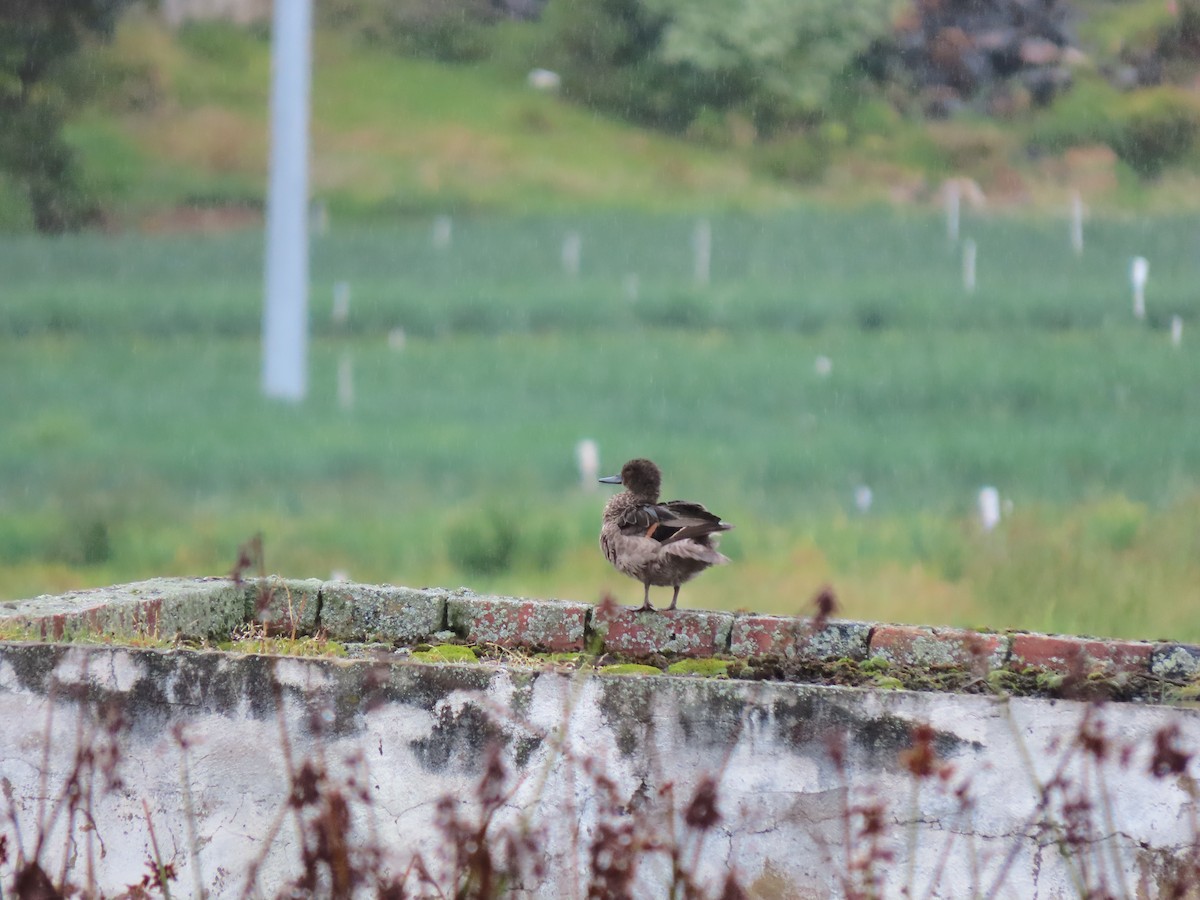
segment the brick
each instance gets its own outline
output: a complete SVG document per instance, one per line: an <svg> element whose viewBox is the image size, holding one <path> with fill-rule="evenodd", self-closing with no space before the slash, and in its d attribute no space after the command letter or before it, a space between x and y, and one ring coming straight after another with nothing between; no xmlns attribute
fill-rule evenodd
<svg viewBox="0 0 1200 900"><path fill-rule="evenodd" d="M1005 663L1009 649L1009 639L1007 635L974 632L969 630L902 625L878 625L873 629L870 642L870 655L882 657L893 663L914 666L958 666L966 668L985 667L989 670L1001 668Z"/></svg>
<svg viewBox="0 0 1200 900"><path fill-rule="evenodd" d="M815 629L810 619L753 615L739 615L734 618L731 631L730 654L741 657L764 656L792 658L796 657L822 660L846 658L861 660L866 658L871 627L868 623L830 620L820 629Z"/></svg>
<svg viewBox="0 0 1200 900"><path fill-rule="evenodd" d="M446 615L449 628L468 643L486 643L562 652L584 650L587 618L590 608L587 604L564 601L547 601L501 597L483 597L471 595L467 597L452 596L446 602Z"/></svg>
<svg viewBox="0 0 1200 900"><path fill-rule="evenodd" d="M36 629L45 637L64 639L86 633L169 638L177 634L189 637L226 637L234 627L245 622L244 589L225 579L158 578L130 584L72 592L56 597L49 596L7 603L0 610L0 618L15 620Z"/></svg>
<svg viewBox="0 0 1200 900"><path fill-rule="evenodd" d="M247 579L243 584L246 620L264 623L271 634L285 634L294 628L298 633L311 634L316 630L321 591L323 584L320 579L285 579L273 575L262 578Z"/></svg>
<svg viewBox="0 0 1200 900"><path fill-rule="evenodd" d="M143 609L144 621L148 624L152 617L158 633L163 638L178 634L188 637L224 638L235 628L246 620L242 592L232 580L221 578L203 579L157 579L127 586L130 596L139 599Z"/></svg>
<svg viewBox="0 0 1200 900"><path fill-rule="evenodd" d="M610 603L596 607L592 613L592 629L603 640L605 651L634 657L645 656L659 653L698 657L705 657L728 652L728 644L734 618L732 614L689 610L647 612Z"/></svg>
<svg viewBox="0 0 1200 900"><path fill-rule="evenodd" d="M1195 645L1168 643L1156 644L1152 652L1150 670L1153 675L1172 681L1188 681L1200 674L1200 647Z"/></svg>
<svg viewBox="0 0 1200 900"><path fill-rule="evenodd" d="M1012 638L1010 665L1015 668L1038 667L1069 674L1077 672L1084 674L1100 673L1113 674L1120 672L1149 673L1153 645L1147 642L1106 641L1092 639L1035 634L1014 634Z"/></svg>
<svg viewBox="0 0 1200 900"><path fill-rule="evenodd" d="M447 594L442 591L338 582L327 582L322 587L320 624L332 639L340 641L376 641L421 642L429 639L443 627Z"/></svg>

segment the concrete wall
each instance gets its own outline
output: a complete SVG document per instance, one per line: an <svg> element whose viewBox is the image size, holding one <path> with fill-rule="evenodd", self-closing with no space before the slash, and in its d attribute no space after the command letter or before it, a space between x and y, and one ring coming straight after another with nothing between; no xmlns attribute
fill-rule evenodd
<svg viewBox="0 0 1200 900"><path fill-rule="evenodd" d="M288 658L82 643L0 642L0 834L10 834L10 862L0 868L0 885L11 886L15 845L31 856L39 829L48 834L40 859L56 878L65 860L71 881L115 892L143 877L153 834L160 856L177 870L176 895L239 896L253 868L260 893L273 896L323 852L319 838L344 833L360 867L396 877L419 855L445 893L455 871L446 833L494 808L488 837L531 835L508 884L518 896L583 897L595 866L619 881L622 859L635 862L633 897L668 897L673 853L707 896L717 897L730 871L757 897L822 897L846 893L847 882L878 878L884 895L959 896L977 891L1016 898L1077 896L1083 887L1104 885L1114 896L1154 896L1172 873L1197 862L1195 814L1189 750L1200 747L1200 722L1194 709L1135 703L1104 704L704 678L614 675L512 652L502 663L426 666L392 650L355 660ZM209 582L157 582L0 608L0 624L37 621L64 629L87 618L145 635L151 618L159 632L206 631L218 620L238 622L259 607L255 587ZM420 633L449 624L421 603L439 600L438 592L292 582L291 603L313 617L340 616L347 629ZM524 601L443 594L440 601L461 600L460 621L497 624L496 610L507 604L546 624L562 612L562 635L572 634L572 604L546 604L529 613ZM334 796L348 799L346 826L331 832L321 824L337 818ZM718 820L707 814L703 785L713 779ZM268 618L285 608L271 600L262 610ZM488 763L496 746L504 774ZM316 893L334 893L328 873ZM691 647L682 629L672 639Z"/></svg>

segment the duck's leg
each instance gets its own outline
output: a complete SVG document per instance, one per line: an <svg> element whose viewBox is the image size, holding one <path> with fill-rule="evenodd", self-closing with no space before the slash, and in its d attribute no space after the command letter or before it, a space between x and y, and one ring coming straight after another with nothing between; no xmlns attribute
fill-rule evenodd
<svg viewBox="0 0 1200 900"><path fill-rule="evenodd" d="M655 611L654 607L651 604L649 598L649 582L644 582L644 600L643 604L638 611Z"/></svg>
<svg viewBox="0 0 1200 900"><path fill-rule="evenodd" d="M675 610L677 602L680 589L680 585L675 583L673 597L670 605L668 609L671 610Z"/></svg>

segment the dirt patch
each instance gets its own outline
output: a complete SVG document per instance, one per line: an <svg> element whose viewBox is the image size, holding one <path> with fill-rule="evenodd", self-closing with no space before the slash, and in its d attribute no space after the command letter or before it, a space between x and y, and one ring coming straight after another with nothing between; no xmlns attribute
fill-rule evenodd
<svg viewBox="0 0 1200 900"><path fill-rule="evenodd" d="M262 226L264 221L263 209L245 205L230 205L226 206L180 206L152 213L142 218L138 224L138 230L146 234L213 233Z"/></svg>

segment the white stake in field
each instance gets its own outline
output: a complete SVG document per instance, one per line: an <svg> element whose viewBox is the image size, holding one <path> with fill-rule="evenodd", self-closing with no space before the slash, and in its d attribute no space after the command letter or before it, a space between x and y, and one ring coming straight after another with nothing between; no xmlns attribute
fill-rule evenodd
<svg viewBox="0 0 1200 900"><path fill-rule="evenodd" d="M331 314L331 321L336 325L342 326L347 322L350 310L351 288L350 283L345 280L334 283Z"/></svg>
<svg viewBox="0 0 1200 900"><path fill-rule="evenodd" d="M977 249L976 242L972 239L967 239L963 242L962 265L962 274L964 290L969 294L974 292L976 288L976 263Z"/></svg>
<svg viewBox="0 0 1200 900"><path fill-rule="evenodd" d="M561 252L561 262L564 272L571 277L576 277L580 274L582 253L582 237L577 231L571 231L566 234L563 241Z"/></svg>
<svg viewBox="0 0 1200 900"><path fill-rule="evenodd" d="M330 218L327 205L323 200L314 200L310 207L310 232L315 236L324 236L328 234L330 227Z"/></svg>
<svg viewBox="0 0 1200 900"><path fill-rule="evenodd" d="M961 187L955 179L945 182L945 194L944 198L947 233L947 238L952 245L959 240L961 204Z"/></svg>
<svg viewBox="0 0 1200 900"><path fill-rule="evenodd" d="M706 219L699 219L694 229L692 239L694 280L697 285L703 287L710 283L710 276L712 245L712 233L710 221Z"/></svg>
<svg viewBox="0 0 1200 900"><path fill-rule="evenodd" d="M1146 315L1145 304L1145 288L1148 280L1149 264L1146 258L1139 256L1133 259L1130 271L1131 283L1133 291L1133 315L1140 320L1144 320Z"/></svg>
<svg viewBox="0 0 1200 900"><path fill-rule="evenodd" d="M1084 216L1084 205L1080 192L1075 190L1072 197L1070 238L1072 250L1076 256L1081 256L1084 248L1084 236L1083 232Z"/></svg>
<svg viewBox="0 0 1200 900"><path fill-rule="evenodd" d="M582 488L586 491L591 492L597 490L598 480L599 460L598 447L595 441L590 439L582 439L576 446L576 455Z"/></svg>
<svg viewBox="0 0 1200 900"><path fill-rule="evenodd" d="M640 292L640 280L639 275L635 272L631 272L626 274L623 280L623 292L627 301L634 303L639 300Z"/></svg>
<svg viewBox="0 0 1200 900"><path fill-rule="evenodd" d="M341 409L348 411L354 407L355 397L353 373L353 364L351 355L347 352L340 357L337 373L337 390L338 404Z"/></svg>
<svg viewBox="0 0 1200 900"><path fill-rule="evenodd" d="M445 250L449 248L452 242L453 230L453 225L451 217L447 215L438 215L433 222L431 239L434 249L441 250Z"/></svg>
<svg viewBox="0 0 1200 900"><path fill-rule="evenodd" d="M990 486L985 486L980 489L978 496L978 509L981 527L988 532L994 529L1001 519L1001 511L1000 496L997 488Z"/></svg>

